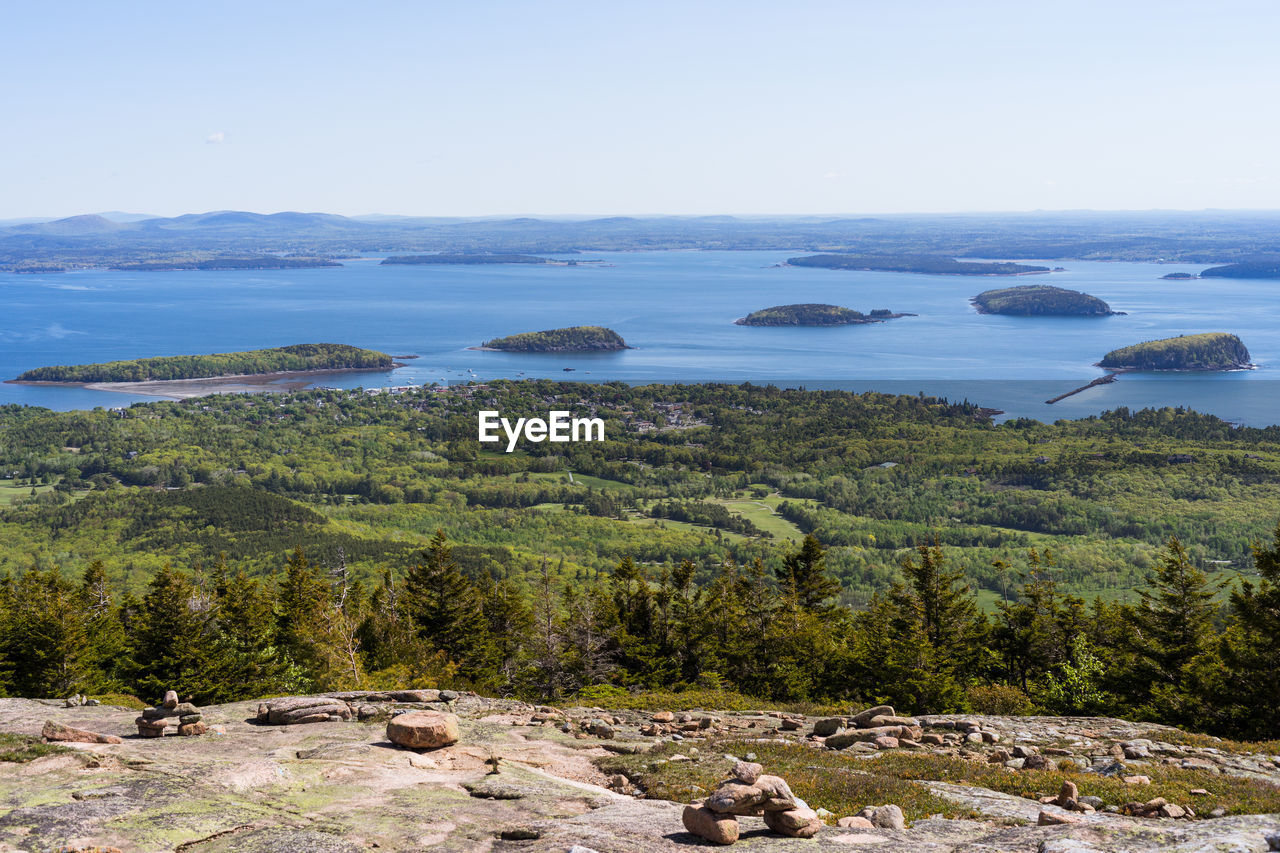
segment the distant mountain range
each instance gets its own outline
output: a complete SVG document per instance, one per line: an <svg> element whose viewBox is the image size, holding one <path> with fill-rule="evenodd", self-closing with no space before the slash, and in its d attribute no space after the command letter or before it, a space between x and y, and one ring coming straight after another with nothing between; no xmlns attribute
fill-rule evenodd
<svg viewBox="0 0 1280 853"><path fill-rule="evenodd" d="M1211 264L1245 261L1259 255L1280 253L1280 212L1184 212L901 215L870 217L819 217L652 216L463 218L378 215L351 217L325 213L218 211L169 217L150 217L116 211L45 221L0 222L0 268L36 271L154 261L199 261L226 255L262 255L330 257L368 253L406 254L435 252L531 254L659 249L780 250L800 252L915 255L951 258L1161 260Z"/></svg>

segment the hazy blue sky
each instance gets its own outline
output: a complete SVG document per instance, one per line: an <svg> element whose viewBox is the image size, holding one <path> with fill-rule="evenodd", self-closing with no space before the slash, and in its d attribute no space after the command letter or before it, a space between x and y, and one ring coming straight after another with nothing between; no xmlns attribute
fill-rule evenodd
<svg viewBox="0 0 1280 853"><path fill-rule="evenodd" d="M1280 208L1280 52L1276 49L1280 4L1272 2L983 2L610 2L162 2L4 3L0 74L0 218L116 210L165 214L229 208L438 215L620 213L802 213L1100 208Z"/></svg>

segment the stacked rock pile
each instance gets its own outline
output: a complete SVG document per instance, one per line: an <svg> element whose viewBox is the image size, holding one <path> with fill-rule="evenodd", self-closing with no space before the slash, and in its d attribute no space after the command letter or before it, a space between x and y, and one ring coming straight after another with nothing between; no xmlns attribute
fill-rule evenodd
<svg viewBox="0 0 1280 853"><path fill-rule="evenodd" d="M738 816L761 816L769 830L790 837L809 838L817 834L823 824L816 812L792 793L786 781L779 777L764 774L761 764L741 761L735 764L730 778L724 782L706 799L686 806L682 816L683 824L689 832L715 844L728 845L737 842L740 832Z"/></svg>
<svg viewBox="0 0 1280 853"><path fill-rule="evenodd" d="M353 719L368 720L389 712L394 713L406 705L413 706L437 703L450 703L459 698L459 693L450 690L421 689L385 691L344 691L315 696L288 697L269 700L258 704L256 717L259 724L288 725L349 720Z"/></svg>
<svg viewBox="0 0 1280 853"><path fill-rule="evenodd" d="M811 738L832 749L845 749L856 744L864 744L871 749L920 748L924 734L923 729L916 718L899 716L891 706L883 705L867 709L850 717L835 717L820 719L815 722Z"/></svg>
<svg viewBox="0 0 1280 853"><path fill-rule="evenodd" d="M640 733L646 736L680 735L682 737L696 737L724 731L721 719L713 715L684 712L659 711L652 715L650 722L641 726Z"/></svg>
<svg viewBox="0 0 1280 853"><path fill-rule="evenodd" d="M313 696L311 697L290 697L270 700L259 704L257 710L257 721L262 724L285 725L348 720L353 716L352 708L346 701L325 696Z"/></svg>
<svg viewBox="0 0 1280 853"><path fill-rule="evenodd" d="M189 702L179 702L176 691L170 690L165 693L162 703L155 707L145 709L135 721L140 737L162 737L169 726L176 726L178 736L197 736L205 734L208 730L200 708Z"/></svg>

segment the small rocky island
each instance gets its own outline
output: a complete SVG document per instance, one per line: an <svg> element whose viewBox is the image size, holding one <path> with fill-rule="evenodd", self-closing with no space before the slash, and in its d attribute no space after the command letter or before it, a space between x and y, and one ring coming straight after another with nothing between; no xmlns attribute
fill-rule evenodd
<svg viewBox="0 0 1280 853"><path fill-rule="evenodd" d="M946 256L916 255L884 255L820 254L811 256L790 258L786 262L787 266L811 267L840 270L905 272L939 275L1006 276L1037 274L1052 272L1049 267L1027 265L1009 262L984 262L962 261Z"/></svg>
<svg viewBox="0 0 1280 853"><path fill-rule="evenodd" d="M567 353L616 351L630 348L619 334L610 329L597 326L577 326L550 330L515 334L485 342L479 349L512 352L535 353Z"/></svg>
<svg viewBox="0 0 1280 853"><path fill-rule="evenodd" d="M915 315L895 312L888 309L876 309L867 314L845 307L827 304L806 303L776 306L755 311L735 321L736 325L751 326L813 326L818 327L874 323Z"/></svg>
<svg viewBox="0 0 1280 853"><path fill-rule="evenodd" d="M1106 354L1098 365L1106 369L1122 371L1217 371L1247 369L1252 367L1248 350L1236 335L1225 333L1204 333L1145 342L1114 350Z"/></svg>
<svg viewBox="0 0 1280 853"><path fill-rule="evenodd" d="M1046 285L1026 285L1007 288L989 290L976 295L971 301L979 313L1021 316L1108 316L1116 314L1105 301L1085 293Z"/></svg>
<svg viewBox="0 0 1280 853"><path fill-rule="evenodd" d="M1161 280L1180 281L1199 280L1201 276L1183 272L1175 272L1161 276Z"/></svg>

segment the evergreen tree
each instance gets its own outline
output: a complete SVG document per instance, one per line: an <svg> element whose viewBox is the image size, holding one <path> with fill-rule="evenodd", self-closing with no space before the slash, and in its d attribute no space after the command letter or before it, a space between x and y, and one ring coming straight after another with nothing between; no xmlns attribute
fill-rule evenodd
<svg viewBox="0 0 1280 853"><path fill-rule="evenodd" d="M209 651L212 645L211 613L193 606L197 594L190 578L166 565L156 573L139 607L131 634L133 645L131 656L135 669L132 681L137 695L155 702L166 690L173 689L183 696L193 696L197 702L208 702L218 689L210 664Z"/></svg>
<svg viewBox="0 0 1280 853"><path fill-rule="evenodd" d="M117 692L122 689L130 664L128 660L128 638L113 599L106 576L105 567L101 560L95 560L86 568L80 590L81 604L80 608L85 620L85 643L83 653L85 676L82 688L87 693Z"/></svg>
<svg viewBox="0 0 1280 853"><path fill-rule="evenodd" d="M1171 538L1165 553L1148 579L1150 589L1138 590L1142 602L1125 613L1131 628L1130 647L1136 662L1135 683L1139 688L1139 699L1149 703L1150 712L1163 719L1193 720L1201 686L1196 672L1205 662L1200 657L1210 652L1214 635L1213 625L1215 588L1204 573L1192 565L1179 539Z"/></svg>
<svg viewBox="0 0 1280 853"><path fill-rule="evenodd" d="M285 575L279 585L277 596L278 613L277 618L278 644L281 651L302 670L313 687L324 687L324 635L330 622L332 601L330 590L320 573L299 548L295 548L286 560Z"/></svg>
<svg viewBox="0 0 1280 853"><path fill-rule="evenodd" d="M35 697L64 697L78 690L84 684L90 659L85 646L88 638L83 596L55 567L41 568L33 566L21 575L12 587L7 618L4 625L3 654L9 665L7 674L10 690L17 695Z"/></svg>
<svg viewBox="0 0 1280 853"><path fill-rule="evenodd" d="M1256 542L1253 547L1254 565L1259 577L1256 584L1246 580L1229 596L1233 625L1219 644L1226 666L1225 678L1216 691L1226 724L1243 736L1258 738L1280 738L1280 631L1280 526L1276 527L1271 547Z"/></svg>
<svg viewBox="0 0 1280 853"><path fill-rule="evenodd" d="M807 611L822 611L831 609L829 600L839 595L841 588L840 582L826 575L826 554L816 537L808 533L797 551L786 555L777 576L779 585L785 594L792 596L800 608Z"/></svg>
<svg viewBox="0 0 1280 853"><path fill-rule="evenodd" d="M430 648L442 652L446 659L459 665L461 675L475 683L485 678L485 647L489 639L479 593L475 586L462 572L452 555L452 551L442 530L438 531L407 572L404 591L405 610L416 629L418 635Z"/></svg>

